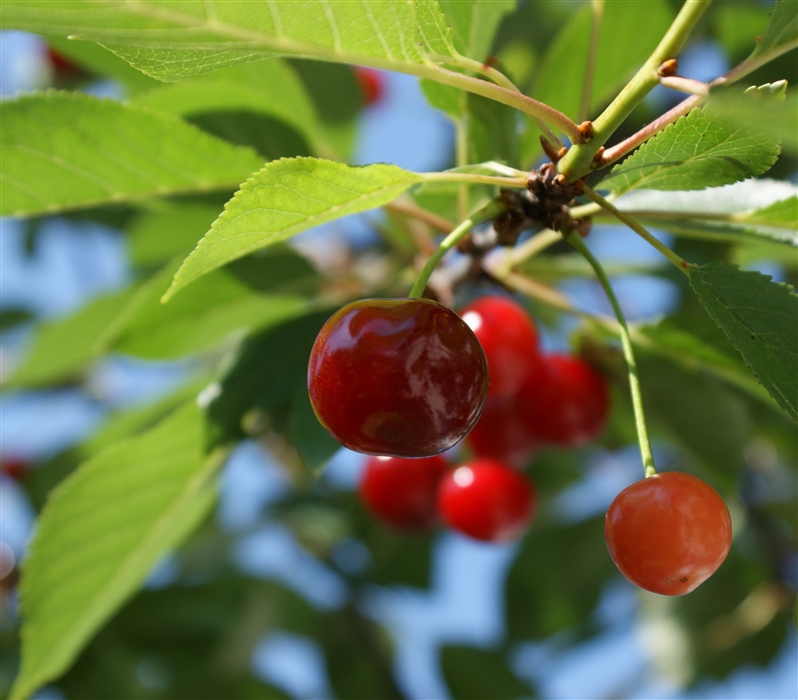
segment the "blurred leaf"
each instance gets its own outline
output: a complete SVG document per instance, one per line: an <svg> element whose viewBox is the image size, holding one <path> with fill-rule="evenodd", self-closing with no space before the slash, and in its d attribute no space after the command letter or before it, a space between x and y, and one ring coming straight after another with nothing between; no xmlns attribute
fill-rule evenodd
<svg viewBox="0 0 798 700"><path fill-rule="evenodd" d="M265 115L294 128L321 155L334 156L334 152L324 139L324 133L313 103L304 84L290 64L278 58L233 66L159 87L140 95L133 101L135 105L185 118L194 118L199 115L241 113Z"/></svg>
<svg viewBox="0 0 798 700"><path fill-rule="evenodd" d="M286 61L302 81L313 103L327 140L344 161L349 156L355 144L357 133L358 119L363 103L362 89L351 66L324 62L301 60ZM324 155L320 150L319 155Z"/></svg>
<svg viewBox="0 0 798 700"><path fill-rule="evenodd" d="M694 266L689 269L691 286L713 320L724 332L762 384L779 404L794 420L798 420L798 295L788 285L771 282L771 278L757 272L745 271L725 262L715 262L700 267Z"/></svg>
<svg viewBox="0 0 798 700"><path fill-rule="evenodd" d="M141 211L128 227L130 257L134 265L149 267L162 265L177 255L186 257L208 230L221 211L223 207L197 202L174 202L167 200L157 202L157 206Z"/></svg>
<svg viewBox="0 0 798 700"><path fill-rule="evenodd" d="M641 353L638 360L645 409L651 419L666 427L673 438L715 469L719 479L725 478L727 487L732 487L744 464L744 451L752 431L751 420L745 402L716 379L702 372L686 372L676 365Z"/></svg>
<svg viewBox="0 0 798 700"><path fill-rule="evenodd" d="M402 697L395 684L392 673L390 640L376 624L362 615L353 605L349 604L338 614L327 616L321 627L320 639L327 662L327 672L336 697L367 700L375 698L387 698Z"/></svg>
<svg viewBox="0 0 798 700"><path fill-rule="evenodd" d="M476 0L467 3L456 0L437 0L452 31L452 39L455 49L461 54L479 61L486 61L497 29L503 18L515 10L517 4L516 0Z"/></svg>
<svg viewBox="0 0 798 700"><path fill-rule="evenodd" d="M4 5L4 28L56 35L76 35L79 39L96 41L119 55L144 73L163 80L176 80L238 63L282 55L290 55L414 72L427 62L422 44L448 56L445 26L435 0L425 0L410 4L401 0L388 0L366 8L358 3L303 3L285 2L260 5L238 0L215 3L210 14L207 7L174 0L158 0L130 5L110 1L8 0Z"/></svg>
<svg viewBox="0 0 798 700"><path fill-rule="evenodd" d="M346 215L377 207L387 203L421 180L421 176L392 165L380 164L358 167L312 158L281 159L268 164L244 183L208 232L178 271L164 300L168 300L179 290L208 272L258 249L284 240L302 231Z"/></svg>
<svg viewBox="0 0 798 700"><path fill-rule="evenodd" d="M524 539L517 557L510 569L506 584L506 609L505 618L509 637L512 641L541 639L583 623L596 606L603 588L608 581L618 575L604 545L603 516L577 523L536 523Z"/></svg>
<svg viewBox="0 0 798 700"><path fill-rule="evenodd" d="M753 376L737 354L731 355L719 349L717 345L679 326L675 318L669 318L652 325L633 326L631 330L633 344L642 351L676 363L684 370L714 377L781 413L776 404ZM726 337L721 339L726 345Z"/></svg>
<svg viewBox="0 0 798 700"><path fill-rule="evenodd" d="M0 145L4 155L2 163L3 197L1 213L22 216L120 202L184 192L233 189L263 163L253 150L232 146L174 118L159 115L111 100L100 99L79 93L48 92L28 95L0 103Z"/></svg>
<svg viewBox="0 0 798 700"><path fill-rule="evenodd" d="M764 6L745 3L725 5L722 12L715 13L711 18L715 21L715 31L717 38L728 54L733 64L751 53L751 47L756 46L756 36L762 35L768 20L768 8Z"/></svg>
<svg viewBox="0 0 798 700"><path fill-rule="evenodd" d="M65 318L43 321L38 324L30 346L25 354L22 364L15 369L7 381L10 385L23 386L40 386L70 378L83 371L88 364L98 356L96 346L97 341L131 300L136 292L135 288L129 288L112 294L98 297Z"/></svg>
<svg viewBox="0 0 798 700"><path fill-rule="evenodd" d="M68 668L89 639L142 582L163 553L180 544L208 512L216 497L212 479L223 457L218 453L206 458L201 448L202 419L197 407L191 403L148 432L113 445L85 463L54 492L40 518L24 568L20 589L23 620L21 669L11 694L23 698Z"/></svg>
<svg viewBox="0 0 798 700"><path fill-rule="evenodd" d="M27 309L12 307L5 307L0 312L0 332L5 331L28 322L34 318L33 313Z"/></svg>
<svg viewBox="0 0 798 700"><path fill-rule="evenodd" d="M605 2L599 48L595 62L589 117L595 118L599 109L611 100L623 85L646 60L658 43L673 18L674 10L663 0L635 3L611 0ZM577 10L568 10L570 17L549 45L537 68L531 96L563 112L568 116L578 121L589 51L592 22L592 8L587 3ZM540 132L533 122L525 118L527 125L522 141L522 165L527 166L542 153L539 141Z"/></svg>
<svg viewBox="0 0 798 700"><path fill-rule="evenodd" d="M777 0L769 17L767 26L764 35L757 41L757 45L750 58L752 58L774 53L789 46L795 48L798 44L798 6L793 0Z"/></svg>
<svg viewBox="0 0 798 700"><path fill-rule="evenodd" d="M772 136L749 131L703 109L694 109L645 143L634 153L611 171L610 175L599 183L598 187L619 194L635 189L678 190L703 189L737 182L763 173L773 165L779 153L779 147Z"/></svg>
<svg viewBox="0 0 798 700"><path fill-rule="evenodd" d="M292 407L287 429L287 437L296 450L305 466L312 470L319 470L342 446L324 429L312 409L306 383L297 388L293 398Z"/></svg>
<svg viewBox="0 0 798 700"><path fill-rule="evenodd" d="M220 382L218 395L208 406L209 431L207 440L214 446L236 441L246 436L241 422L254 408L263 414L262 419L269 423L277 422L282 430L289 424L297 394L307 383L307 364L311 348L319 331L330 315L330 310L313 313L269 329L247 340L243 345L233 365Z"/></svg>
<svg viewBox="0 0 798 700"><path fill-rule="evenodd" d="M441 666L453 700L512 700L532 697L529 687L519 679L510 669L505 656L498 652L463 646L442 646L441 651Z"/></svg>
<svg viewBox="0 0 798 700"><path fill-rule="evenodd" d="M148 280L120 313L99 342L100 346L110 346L116 350L146 358L174 358L205 351L218 346L229 338L282 322L305 313L313 303L309 293L314 289L312 269L298 254L284 247L276 247L263 255L254 256L205 277L188 293L169 305L162 305L159 300L168 287L179 263L174 261ZM308 284L308 289L301 289L301 283ZM261 289L253 290L253 285L259 285Z"/></svg>
<svg viewBox="0 0 798 700"><path fill-rule="evenodd" d="M793 89L783 100L751 99L751 95L735 89L730 89L714 91L709 104L705 109L712 114L718 115L737 127L746 129L772 141L780 139L784 150L794 156L798 153L798 94Z"/></svg>
<svg viewBox="0 0 798 700"><path fill-rule="evenodd" d="M153 88L160 84L156 80L131 67L128 63L103 47L93 43L70 40L64 36L48 36L47 43L60 54L94 74L120 81L125 87L128 92L134 95Z"/></svg>

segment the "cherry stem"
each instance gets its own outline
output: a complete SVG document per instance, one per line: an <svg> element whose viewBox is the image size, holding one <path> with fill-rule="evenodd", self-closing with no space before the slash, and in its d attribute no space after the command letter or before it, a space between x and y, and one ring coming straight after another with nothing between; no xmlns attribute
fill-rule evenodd
<svg viewBox="0 0 798 700"><path fill-rule="evenodd" d="M595 203L612 214L630 228L642 238L656 249L683 273L689 276L687 269L688 263L662 243L640 224L619 210L612 204L589 187L585 187L585 195Z"/></svg>
<svg viewBox="0 0 798 700"><path fill-rule="evenodd" d="M607 276L601 264L593 255L577 232L571 232L566 238L567 242L584 257L594 270L611 303L619 323L623 350L627 365L630 390L638 438L646 477L652 476L657 473L647 431L637 366L633 351L631 338L625 317Z"/></svg>
<svg viewBox="0 0 798 700"><path fill-rule="evenodd" d="M476 212L462 222L444 238L434 253L427 261L418 276L409 294L409 298L421 298L431 275L444 255L461 241L471 230L474 226L483 221L495 218L505 210L505 205L498 201L493 201Z"/></svg>

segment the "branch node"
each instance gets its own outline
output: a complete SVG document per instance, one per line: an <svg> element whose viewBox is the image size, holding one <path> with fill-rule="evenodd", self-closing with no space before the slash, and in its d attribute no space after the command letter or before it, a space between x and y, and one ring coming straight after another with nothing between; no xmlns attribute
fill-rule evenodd
<svg viewBox="0 0 798 700"><path fill-rule="evenodd" d="M603 156L605 151L605 146L600 146L593 158L592 165L593 169L598 169L604 166Z"/></svg>
<svg viewBox="0 0 798 700"><path fill-rule="evenodd" d="M580 136L581 143L589 143L594 135L594 127L592 121L587 120L579 124L578 128Z"/></svg>
<svg viewBox="0 0 798 700"><path fill-rule="evenodd" d="M668 77L676 75L678 68L678 63L676 59L672 58L664 61L658 68L657 73L660 77Z"/></svg>

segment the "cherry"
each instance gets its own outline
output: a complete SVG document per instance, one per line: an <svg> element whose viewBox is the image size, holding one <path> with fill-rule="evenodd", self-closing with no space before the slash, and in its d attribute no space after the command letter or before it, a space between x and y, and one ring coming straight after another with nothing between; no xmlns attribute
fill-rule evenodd
<svg viewBox="0 0 798 700"><path fill-rule="evenodd" d="M478 422L467 438L468 443L478 457L489 457L513 466L519 467L529 461L536 451L539 442L529 429L523 417L517 396L504 399L488 399Z"/></svg>
<svg viewBox="0 0 798 700"><path fill-rule="evenodd" d="M535 492L529 481L517 471L496 460L484 458L478 458L445 474L441 480L438 493L438 509L445 523L452 528L476 539L495 542L512 540L520 535L532 520L535 504Z"/></svg>
<svg viewBox="0 0 798 700"><path fill-rule="evenodd" d="M731 523L728 510L723 500L713 488L696 477L680 472L664 472L637 482L623 490L612 503L605 517L605 537L610 554L617 567L628 580L639 587L662 595L679 596L691 592L713 574L726 558L731 542Z"/></svg>
<svg viewBox="0 0 798 700"><path fill-rule="evenodd" d="M449 467L445 459L439 455L427 458L411 459L393 457L371 456L367 462L359 488L361 498L369 510L379 519L401 530L424 530L434 525L437 521L436 499L439 480Z"/></svg>
<svg viewBox="0 0 798 700"><path fill-rule="evenodd" d="M0 461L0 473L4 473L14 480L19 481L25 478L28 474L32 467L31 462L21 457L3 457Z"/></svg>
<svg viewBox="0 0 798 700"><path fill-rule="evenodd" d="M462 440L475 425L484 405L489 383L487 360L476 336L459 316L445 306L428 299L365 299L348 304L336 312L320 330L311 352L308 371L308 387L311 403L319 420L332 436L348 448L368 454L413 458L432 456L452 447Z"/></svg>
<svg viewBox="0 0 798 700"><path fill-rule="evenodd" d="M375 70L358 66L353 69L361 90L364 104L368 106L378 103L382 100L384 93L384 78L382 74Z"/></svg>
<svg viewBox="0 0 798 700"><path fill-rule="evenodd" d="M609 395L605 379L579 357L561 354L551 354L541 358L538 371L519 391L518 402L525 422L533 436L546 443L563 446L574 447L587 444L600 434L607 422L610 406Z"/></svg>
<svg viewBox="0 0 798 700"><path fill-rule="evenodd" d="M523 383L534 374L538 361L538 335L535 325L525 310L516 302L509 298L497 296L486 296L478 299L465 307L461 312L463 319L472 329L482 345L488 361L491 381L489 392L489 398L507 397L517 393Z"/></svg>

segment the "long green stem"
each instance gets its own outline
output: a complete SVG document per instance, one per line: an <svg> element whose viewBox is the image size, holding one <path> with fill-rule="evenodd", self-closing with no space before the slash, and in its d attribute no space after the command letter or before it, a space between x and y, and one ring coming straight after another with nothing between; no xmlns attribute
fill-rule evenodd
<svg viewBox="0 0 798 700"><path fill-rule="evenodd" d="M505 205L500 202L493 201L476 212L470 217L466 219L447 235L423 267L409 294L410 298L421 298L431 275L444 255L455 246L465 237L475 225L483 221L494 218L504 211Z"/></svg>
<svg viewBox="0 0 798 700"><path fill-rule="evenodd" d="M656 474L652 451L647 431L637 366L633 351L631 338L625 317L606 274L599 261L595 258L578 233L573 232L566 237L569 244L576 250L581 253L593 268L611 303L621 328L621 339L628 370L628 376L638 438L646 477Z"/></svg>
<svg viewBox="0 0 798 700"><path fill-rule="evenodd" d="M641 225L615 207L613 205L590 188L585 187L585 196L586 196L604 209L610 212L617 218L628 226L662 254L681 271L685 274L689 275L688 270L688 263L658 240Z"/></svg>
<svg viewBox="0 0 798 700"><path fill-rule="evenodd" d="M583 144L576 142L558 164L558 170L572 182L589 173L596 153L642 100L659 82L658 69L664 61L675 57L686 41L692 29L709 6L711 0L686 0L680 11L669 29L647 61L607 108L593 123L593 135L589 143Z"/></svg>

